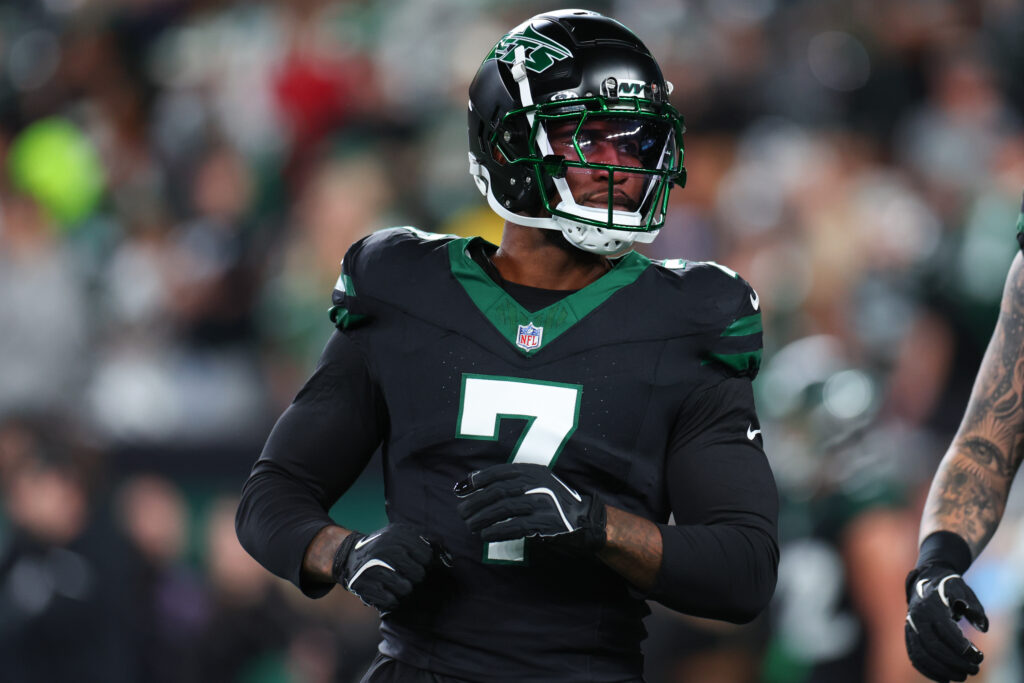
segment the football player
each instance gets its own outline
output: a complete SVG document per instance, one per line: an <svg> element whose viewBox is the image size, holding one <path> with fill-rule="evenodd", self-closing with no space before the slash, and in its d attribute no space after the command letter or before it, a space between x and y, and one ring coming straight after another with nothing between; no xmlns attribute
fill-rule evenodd
<svg viewBox="0 0 1024 683"><path fill-rule="evenodd" d="M629 247L653 239L664 222L669 190L684 183L681 118L668 99L671 89L643 42L618 22L589 11L566 10L535 16L505 35L485 58L469 90L470 172L489 204L506 221L500 246L402 227L380 231L354 244L344 257L330 315L337 328L312 376L277 422L245 486L236 522L241 543L264 565L315 598L339 583L381 612L380 654L363 681L640 681L647 597L687 614L746 623L763 610L774 590L778 558L776 489L764 452L750 384L760 363L762 330L758 294L735 273L714 263L652 262ZM389 525L366 534L340 527L326 513L379 447L383 455Z"/></svg>
<svg viewBox="0 0 1024 683"><path fill-rule="evenodd" d="M962 422L933 479L921 521L920 534L921 542L917 564L906 579L908 606L905 629L907 651L914 666L927 677L937 681L961 681L978 672L984 655L964 634L957 623L962 619L984 632L988 630L988 620L982 605L962 576L995 533L1005 509L1011 485L1024 457L1021 438L1024 433L1024 388L1021 371L1024 348L1024 259L1017 253L1006 278L997 323L983 359ZM1024 207L1023 203L1016 232L1019 244L1024 250Z"/></svg>

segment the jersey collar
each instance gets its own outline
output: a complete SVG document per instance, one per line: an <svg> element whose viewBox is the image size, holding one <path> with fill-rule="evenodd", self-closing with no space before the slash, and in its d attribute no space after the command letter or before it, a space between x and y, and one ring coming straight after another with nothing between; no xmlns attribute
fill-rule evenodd
<svg viewBox="0 0 1024 683"><path fill-rule="evenodd" d="M450 270L477 308L512 346L528 357L544 348L599 306L619 290L635 281L652 261L633 250L616 260L612 269L587 286L544 308L533 312L528 311L495 282L476 261L472 259L467 250L471 242L482 238L458 238L448 244ZM524 329L537 340L536 345L517 343Z"/></svg>

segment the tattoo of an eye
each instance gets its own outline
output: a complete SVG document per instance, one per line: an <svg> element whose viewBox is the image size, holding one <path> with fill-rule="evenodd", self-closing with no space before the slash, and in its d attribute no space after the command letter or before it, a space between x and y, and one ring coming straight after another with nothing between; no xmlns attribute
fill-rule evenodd
<svg viewBox="0 0 1024 683"><path fill-rule="evenodd" d="M1013 472L1012 466L1008 457L996 444L980 436L972 436L963 440L960 445L961 449L967 452L970 457L970 465L975 465L980 469L979 476L992 473L998 477L1005 477L1012 476Z"/></svg>

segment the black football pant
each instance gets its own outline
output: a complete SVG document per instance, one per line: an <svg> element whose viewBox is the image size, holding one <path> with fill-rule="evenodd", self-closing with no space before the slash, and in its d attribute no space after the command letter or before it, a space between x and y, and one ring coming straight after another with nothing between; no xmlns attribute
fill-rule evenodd
<svg viewBox="0 0 1024 683"><path fill-rule="evenodd" d="M391 658L379 653L359 683L473 683L465 680L442 675L423 670Z"/></svg>
<svg viewBox="0 0 1024 683"><path fill-rule="evenodd" d="M379 653L359 683L475 683L475 682L429 672L398 661ZM644 683L642 679L638 679L635 683Z"/></svg>

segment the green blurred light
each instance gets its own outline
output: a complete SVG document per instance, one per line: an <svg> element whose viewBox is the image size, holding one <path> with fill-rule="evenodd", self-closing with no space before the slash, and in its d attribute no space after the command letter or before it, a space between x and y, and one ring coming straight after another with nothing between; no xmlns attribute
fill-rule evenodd
<svg viewBox="0 0 1024 683"><path fill-rule="evenodd" d="M96 150L85 134L73 123L61 117L51 117L31 123L12 142L8 159L8 171L15 187L33 197L65 231L94 212L102 196L105 182L103 169Z"/></svg>

